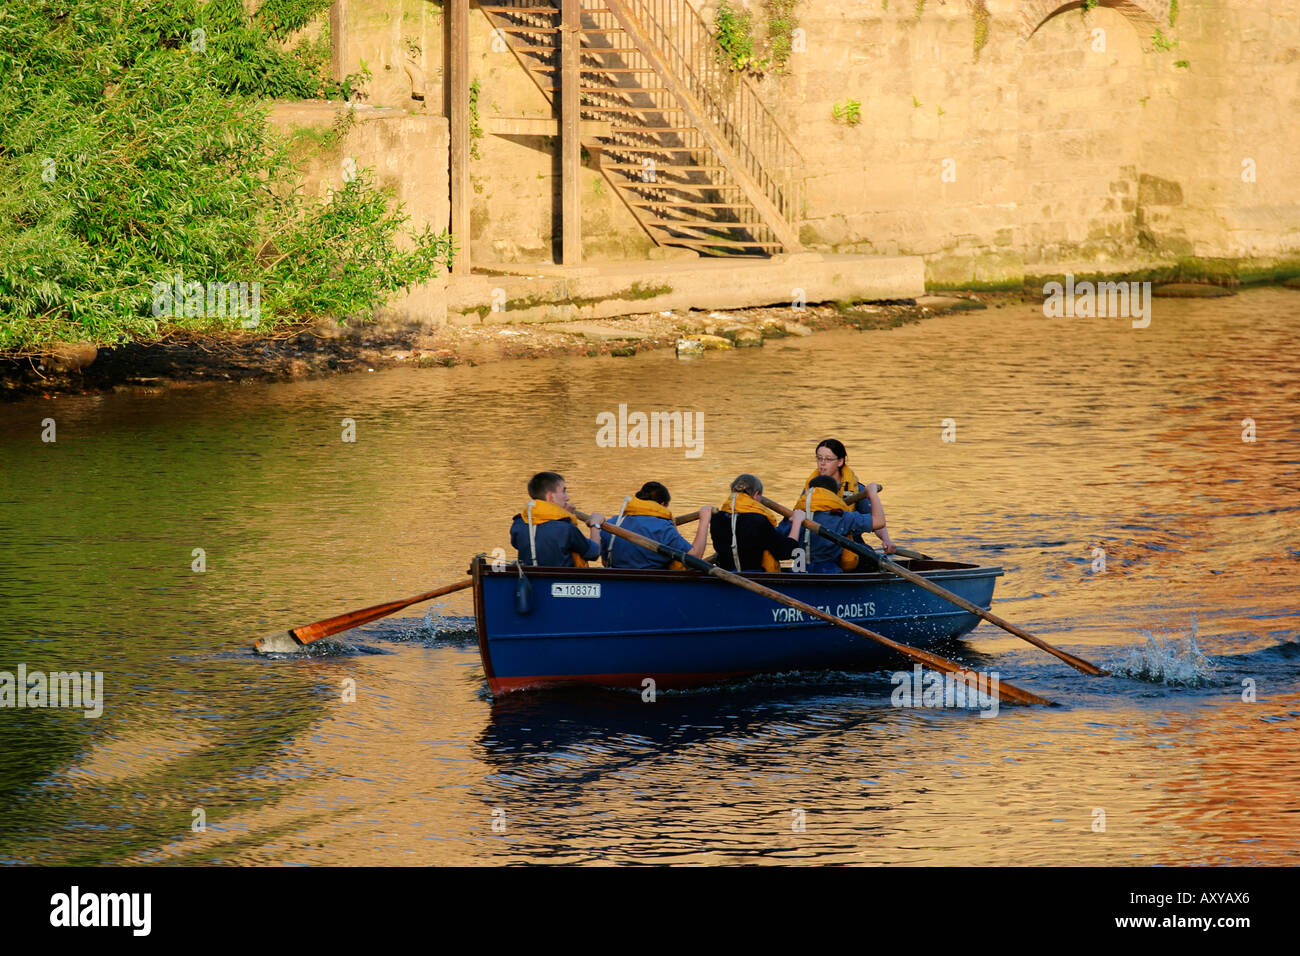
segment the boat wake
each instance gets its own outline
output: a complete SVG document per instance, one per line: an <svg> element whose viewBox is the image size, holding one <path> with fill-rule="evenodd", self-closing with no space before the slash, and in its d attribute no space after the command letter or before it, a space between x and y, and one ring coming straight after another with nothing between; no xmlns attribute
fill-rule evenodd
<svg viewBox="0 0 1300 956"><path fill-rule="evenodd" d="M1145 630L1146 646L1133 649L1128 658L1111 668L1114 674L1167 686L1202 687L1213 681L1216 669L1214 662L1201 651L1197 643L1197 624L1193 618L1190 636L1183 640L1172 638L1165 639Z"/></svg>

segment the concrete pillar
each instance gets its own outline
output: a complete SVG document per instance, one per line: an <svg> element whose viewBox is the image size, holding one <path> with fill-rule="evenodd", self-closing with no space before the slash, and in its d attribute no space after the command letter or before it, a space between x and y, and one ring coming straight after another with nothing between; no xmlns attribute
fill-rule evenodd
<svg viewBox="0 0 1300 956"><path fill-rule="evenodd" d="M470 145L469 112L470 79L469 74L468 23L469 0L446 0L444 7L447 35L446 45L447 107L450 131L450 217L451 231L459 248L451 270L458 275L468 275L471 269L470 248L470 204L472 193L469 178Z"/></svg>
<svg viewBox="0 0 1300 956"><path fill-rule="evenodd" d="M580 24L580 0L562 0L562 16L560 64L560 124L562 205L561 210L562 236L560 261L567 266L581 263L580 194L580 174L581 154L580 131Z"/></svg>

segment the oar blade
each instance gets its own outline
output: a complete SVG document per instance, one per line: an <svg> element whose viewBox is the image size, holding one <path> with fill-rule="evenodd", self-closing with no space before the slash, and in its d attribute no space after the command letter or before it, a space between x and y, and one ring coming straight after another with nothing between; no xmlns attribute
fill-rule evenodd
<svg viewBox="0 0 1300 956"><path fill-rule="evenodd" d="M395 613L409 606L472 586L472 578L466 579L411 597L349 612L289 630L288 635L300 645L306 645L349 629L355 628Z"/></svg>

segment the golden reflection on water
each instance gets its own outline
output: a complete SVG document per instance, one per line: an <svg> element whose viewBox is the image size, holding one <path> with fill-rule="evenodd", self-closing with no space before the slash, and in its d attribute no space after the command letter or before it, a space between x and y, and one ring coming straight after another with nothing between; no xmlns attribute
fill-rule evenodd
<svg viewBox="0 0 1300 956"><path fill-rule="evenodd" d="M103 669L110 701L100 722L55 712L0 713L0 778L21 796L0 811L0 858L57 862L415 863L586 862L1156 863L1295 862L1297 662L1300 476L1300 293L1265 289L1222 301L1157 300L1151 328L1134 331L1122 320L1046 320L1029 305L944 317L879 333L830 333L682 363L667 353L379 373L312 382L31 403L0 409L6 482L0 495L0 593L13 627L0 641L0 664ZM1103 664L1120 661L1145 633L1197 639L1221 667L1208 687L1165 689L1125 678L1086 679L1014 639L982 625L964 654L1065 705L1053 710L1006 709L998 716L892 709L883 675L765 683L642 702L635 694L487 699L472 643L418 639L420 608L354 636L382 653L300 661L255 660L246 652L255 636L459 578L472 554L502 546L531 472L561 470L579 507L610 512L648 477L668 483L677 510L718 503L735 473L759 473L773 498L789 503L810 471L818 438L841 437L862 480L881 481L894 539L941 555L1003 565L998 611L1050 641ZM596 415L628 408L704 412L704 451L597 447ZM52 411L59 421L59 444L41 448L35 423ZM445 614L469 615L468 597L442 598ZM1245 678L1260 685L1257 704L1240 700ZM355 419L357 442L342 442L342 419ZM207 571L191 571L193 548L205 549ZM940 441L944 419L956 422L957 442ZM1241 441L1245 418L1255 422L1257 442ZM206 811L207 831L191 828L196 807Z"/></svg>

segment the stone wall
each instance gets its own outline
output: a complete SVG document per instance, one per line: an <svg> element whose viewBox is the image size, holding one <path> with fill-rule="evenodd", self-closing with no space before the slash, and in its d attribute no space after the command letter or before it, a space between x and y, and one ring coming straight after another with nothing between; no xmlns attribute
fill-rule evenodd
<svg viewBox="0 0 1300 956"><path fill-rule="evenodd" d="M1300 271L1300 125L1289 120L1300 113L1300 0L1103 0L1092 10L1073 0L801 0L794 7L803 34L786 72L757 78L756 86L808 159L803 239L812 251L923 255L930 283L940 285L1015 284L1028 277L1060 272L1133 272L1183 261L1187 268L1252 275L1277 267ZM476 263L552 260L558 230L559 185L553 143L544 137L487 135L478 141L480 158L473 160L472 247ZM442 112L442 5L424 0L339 1L344 40L340 68L353 72L364 59L373 76L367 103L430 112ZM549 117L551 108L511 52L493 38L486 19L476 6L471 8L470 74L480 82L479 125L496 116ZM584 253L593 262L661 256L602 176L583 169ZM862 122L851 125L832 116L834 106L858 100ZM412 100L412 64L422 71L425 100ZM751 8L762 31L763 0L734 0ZM699 0L705 20L712 23L712 5Z"/></svg>
<svg viewBox="0 0 1300 956"><path fill-rule="evenodd" d="M389 190L408 217L407 232L418 232L427 227L438 233L449 228L450 213L448 163L449 135L447 118L364 104L353 106L335 102L277 102L270 114L271 123L281 132L291 136L293 148L302 165L301 187L308 193L323 196L340 187L352 169L369 170L373 184ZM379 324L435 326L446 321L445 274L390 301L371 318ZM332 132L341 114L350 110L355 121L342 137Z"/></svg>
<svg viewBox="0 0 1300 956"><path fill-rule="evenodd" d="M1300 256L1300 129L1277 121L1300 108L1300 1L1264 0L1258 4L1212 0L1180 0L1170 26L1170 2L1106 2L1088 11L1078 2L979 0L842 4L806 0L796 6L807 50L793 55L788 75L759 80L760 90L804 149L818 156L810 175L804 237L812 248L924 255L931 283L943 284L998 283L1058 271L1130 271L1183 258L1255 260L1235 267L1241 273ZM852 127L832 119L832 105L852 99L861 101L862 123ZM1255 159L1256 183L1242 182L1243 160ZM1163 51L1155 30L1178 46Z"/></svg>

